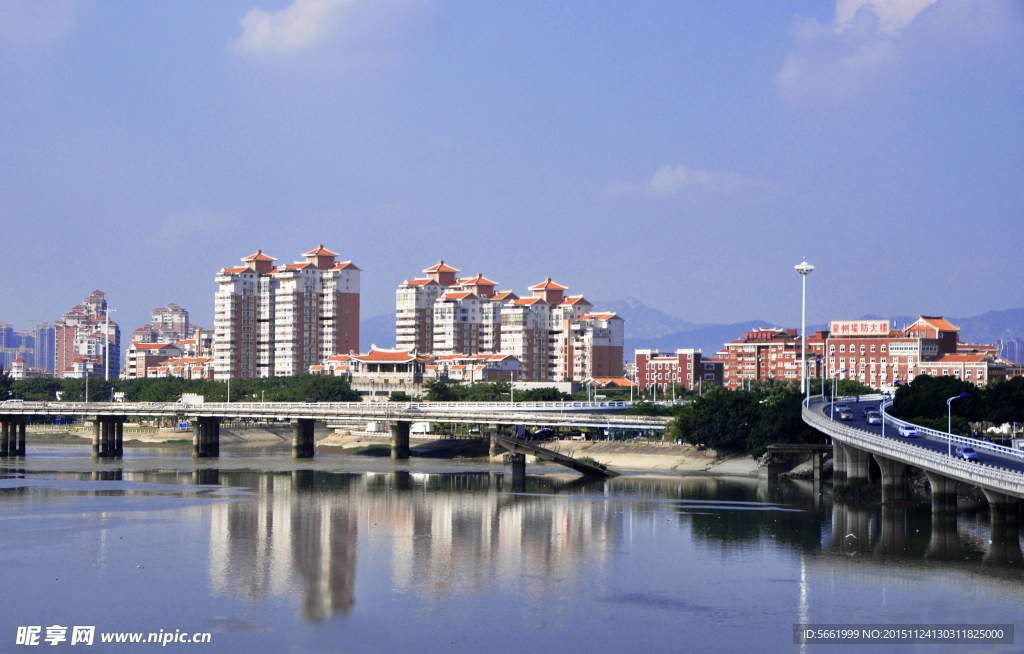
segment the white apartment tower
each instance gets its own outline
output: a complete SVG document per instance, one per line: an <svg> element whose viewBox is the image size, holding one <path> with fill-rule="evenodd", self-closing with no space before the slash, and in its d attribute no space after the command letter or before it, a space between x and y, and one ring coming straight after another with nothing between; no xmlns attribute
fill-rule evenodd
<svg viewBox="0 0 1024 654"><path fill-rule="evenodd" d="M305 262L274 266L275 259L259 251L243 259L244 267L222 269L217 276L218 290L215 297L215 322L213 346L217 379L286 376L308 372L310 367L331 356L358 350L359 338L359 317L360 269L350 262L336 263L337 254L320 246L304 254Z"/></svg>

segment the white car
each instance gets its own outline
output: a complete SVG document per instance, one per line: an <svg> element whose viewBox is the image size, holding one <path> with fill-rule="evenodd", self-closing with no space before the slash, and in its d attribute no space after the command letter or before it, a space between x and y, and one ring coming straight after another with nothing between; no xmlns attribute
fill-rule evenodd
<svg viewBox="0 0 1024 654"><path fill-rule="evenodd" d="M907 438L913 438L918 436L917 432L915 427L911 426L900 426L898 431L900 436Z"/></svg>
<svg viewBox="0 0 1024 654"><path fill-rule="evenodd" d="M882 418L881 414L875 411L871 411L866 414L867 423L870 425L882 425Z"/></svg>

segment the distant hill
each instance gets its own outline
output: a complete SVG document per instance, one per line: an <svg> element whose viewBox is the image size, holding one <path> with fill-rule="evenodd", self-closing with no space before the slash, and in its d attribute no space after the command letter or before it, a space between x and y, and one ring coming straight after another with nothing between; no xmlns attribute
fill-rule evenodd
<svg viewBox="0 0 1024 654"><path fill-rule="evenodd" d="M728 324L704 324L689 322L648 306L633 298L623 300L594 302L594 310L613 311L625 319L624 359L632 362L634 350L656 348L666 352L679 348L699 348L707 356L712 356L728 342L758 327L799 328L799 324L775 325L769 321L757 320ZM968 318L948 317L949 321L961 329L960 341L974 343L996 343L1001 339L1024 338L1024 307L999 311L992 311ZM362 319L360 345L363 352L368 351L371 344L388 348L395 346L395 313ZM856 318L866 320L888 318L898 328L916 321L918 315L890 316L878 316L869 314ZM827 324L807 325L808 333L828 328Z"/></svg>
<svg viewBox="0 0 1024 654"><path fill-rule="evenodd" d="M594 302L593 307L594 311L613 311L625 320L624 329L626 339L655 339L675 333L695 329L706 325L689 322L666 314L661 311L645 305L634 298L627 298L623 300Z"/></svg>
<svg viewBox="0 0 1024 654"><path fill-rule="evenodd" d="M367 318L360 321L360 348L362 352L368 352L374 343L378 348L391 348L395 347L396 314L392 313Z"/></svg>
<svg viewBox="0 0 1024 654"><path fill-rule="evenodd" d="M1024 338L1024 307L999 311L991 311L969 318L949 318L950 322L961 329L960 340L964 342L989 344L1014 338Z"/></svg>

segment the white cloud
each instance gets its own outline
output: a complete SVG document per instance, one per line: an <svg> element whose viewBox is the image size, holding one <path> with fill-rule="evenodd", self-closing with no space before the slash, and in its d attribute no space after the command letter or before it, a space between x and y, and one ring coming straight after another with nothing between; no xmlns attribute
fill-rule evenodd
<svg viewBox="0 0 1024 654"><path fill-rule="evenodd" d="M877 19L879 31L888 34L894 34L909 25L920 12L938 0L836 0L834 25L840 31L851 26L854 22L857 11L864 8L872 12Z"/></svg>
<svg viewBox="0 0 1024 654"><path fill-rule="evenodd" d="M767 191L773 187L770 182L744 176L738 173L727 171L710 171L693 168L683 165L664 165L656 171L649 181L641 183L614 182L606 187L606 195L616 196L642 194L652 197L663 197L682 193L697 192L725 194L758 190Z"/></svg>
<svg viewBox="0 0 1024 654"><path fill-rule="evenodd" d="M884 83L903 83L922 77L927 71L940 69L960 65L980 48L999 49L1006 34L1019 26L1019 0L836 0L833 20L825 24L813 18L796 17L793 29L794 43L776 78L781 97L790 102L813 101L844 102Z"/></svg>
<svg viewBox="0 0 1024 654"><path fill-rule="evenodd" d="M356 4L358 0L295 0L291 5L279 11L271 12L258 8L252 9L241 18L242 33L232 44L237 51L255 54L291 54L309 49L333 34L342 22L344 10Z"/></svg>
<svg viewBox="0 0 1024 654"><path fill-rule="evenodd" d="M38 46L59 41L74 31L79 14L89 2L82 0L0 0L0 43L8 43L18 46Z"/></svg>

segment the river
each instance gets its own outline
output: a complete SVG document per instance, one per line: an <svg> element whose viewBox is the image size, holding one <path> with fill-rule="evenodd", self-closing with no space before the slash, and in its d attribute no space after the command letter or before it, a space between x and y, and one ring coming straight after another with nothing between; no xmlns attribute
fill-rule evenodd
<svg viewBox="0 0 1024 654"><path fill-rule="evenodd" d="M183 449L131 450L123 459L94 464L82 446L38 446L25 459L0 461L0 576L4 590L0 620L0 651L25 651L15 643L19 626L96 626L95 651L131 651L131 644L99 643L99 633L210 633L210 644L169 643L169 650L335 652L423 651L552 652L722 652L861 651L849 646L793 645L793 624L885 624L1016 623L1024 606L1024 584L1019 543L991 542L984 505L963 508L956 521L933 520L927 503L904 508L835 504L809 482L758 483L757 479L631 475L588 484L549 466L529 466L525 488L508 489L498 466L477 462L412 460L408 463L335 454L293 464L283 449L226 454L215 462L194 463ZM868 651L934 651L936 646L875 646ZM948 651L1020 651L1010 646L964 646Z"/></svg>

